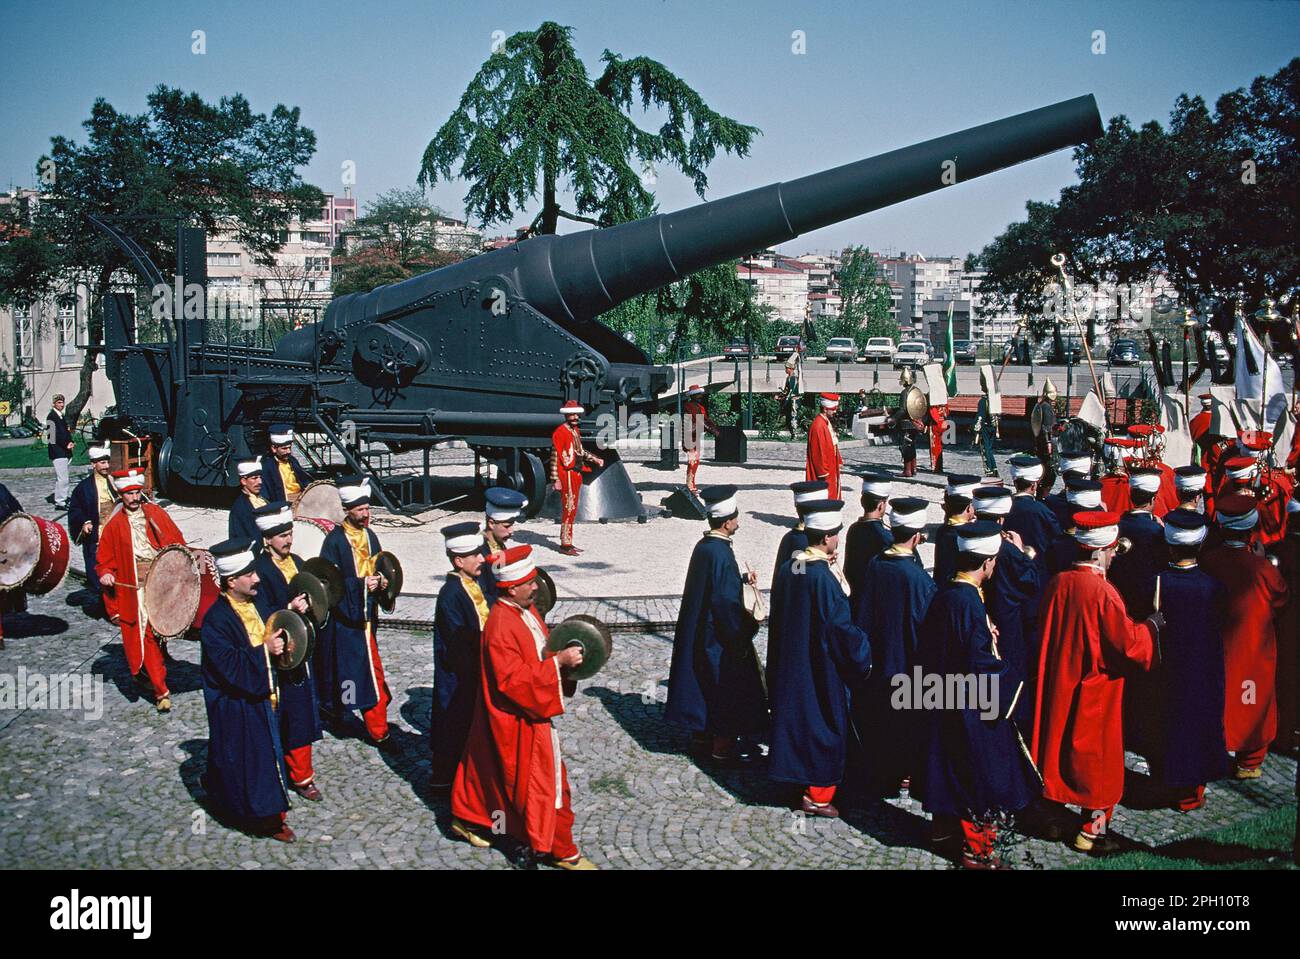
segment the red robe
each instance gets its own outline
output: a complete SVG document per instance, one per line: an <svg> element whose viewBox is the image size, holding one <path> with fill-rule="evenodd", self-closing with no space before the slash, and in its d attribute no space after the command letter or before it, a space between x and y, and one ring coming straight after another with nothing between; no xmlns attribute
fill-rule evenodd
<svg viewBox="0 0 1300 959"><path fill-rule="evenodd" d="M1294 480L1281 471L1273 469L1267 486L1258 491L1253 485L1244 485L1224 475L1216 490L1216 497L1221 498L1229 493L1245 491L1257 498L1258 523L1251 541L1269 548L1280 542L1286 534L1287 522L1286 504L1294 488Z"/></svg>
<svg viewBox="0 0 1300 959"><path fill-rule="evenodd" d="M105 608L109 618L120 615L120 625L129 663L136 669L143 660L144 630L140 628L138 599L140 590L128 587L142 587L138 580L129 520L125 506L118 503L99 534L95 571L96 577L112 572L118 585L103 590ZM156 504L146 501L141 505L147 520L147 537L156 551L170 545L185 545L185 539L166 511Z"/></svg>
<svg viewBox="0 0 1300 959"><path fill-rule="evenodd" d="M553 653L545 648L546 627L534 609L524 610L503 598L495 602L483 628L481 695L478 699L464 751L452 786L451 805L453 814L464 821L488 828L496 827L502 813L506 833L544 853L553 849L565 773L559 752L558 737L550 719L564 713L560 670ZM531 619L536 636L524 620Z"/></svg>
<svg viewBox="0 0 1300 959"><path fill-rule="evenodd" d="M1077 804L1086 809L1106 809L1118 802L1123 794L1125 763L1121 709L1125 674L1150 669L1154 654L1154 629L1129 618L1119 593L1096 568L1079 564L1055 576L1046 587L1040 610L1039 680L1031 752L1044 781L1044 797L1055 802Z"/></svg>
<svg viewBox="0 0 1300 959"><path fill-rule="evenodd" d="M1210 427L1212 417L1209 411L1203 410L1189 420L1189 429L1191 437L1195 445L1200 448L1202 439L1206 434Z"/></svg>
<svg viewBox="0 0 1300 959"><path fill-rule="evenodd" d="M1225 701L1224 724L1227 749L1231 752L1250 752L1268 746L1277 735L1276 675L1277 647L1275 619L1287 602L1288 587L1281 573L1265 558L1246 548L1232 547L1225 544L1206 553L1201 561L1201 567L1225 587L1227 603L1223 636L1225 663Z"/></svg>
<svg viewBox="0 0 1300 959"><path fill-rule="evenodd" d="M1160 488L1153 503L1152 512L1156 517L1162 517L1172 510L1178 508L1180 503L1176 486L1176 475L1172 467L1160 461L1157 466L1161 473Z"/></svg>
<svg viewBox="0 0 1300 959"><path fill-rule="evenodd" d="M1132 509L1132 505L1128 478L1126 474L1106 475L1100 480L1101 486L1101 497L1107 511L1123 514Z"/></svg>
<svg viewBox="0 0 1300 959"><path fill-rule="evenodd" d="M842 462L836 434L827 415L823 412L816 416L809 428L806 459L806 480L810 481L824 479L828 484L828 499L840 499L840 482L839 473Z"/></svg>

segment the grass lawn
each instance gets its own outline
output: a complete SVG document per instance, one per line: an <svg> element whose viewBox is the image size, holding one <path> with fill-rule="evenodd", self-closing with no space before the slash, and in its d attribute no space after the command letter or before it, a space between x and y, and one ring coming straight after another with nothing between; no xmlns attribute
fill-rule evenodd
<svg viewBox="0 0 1300 959"><path fill-rule="evenodd" d="M37 436L29 443L4 447L0 447L0 469L51 467L46 444ZM80 435L74 435L75 445L72 460L72 466L88 465L89 461L86 452L86 443Z"/></svg>
<svg viewBox="0 0 1300 959"><path fill-rule="evenodd" d="M1178 841L1150 850L1134 850L1099 859L1084 859L1077 868L1112 870L1175 870L1230 869L1267 870L1294 869L1291 852L1296 819L1296 806L1291 804L1247 821L1220 828L1198 837Z"/></svg>

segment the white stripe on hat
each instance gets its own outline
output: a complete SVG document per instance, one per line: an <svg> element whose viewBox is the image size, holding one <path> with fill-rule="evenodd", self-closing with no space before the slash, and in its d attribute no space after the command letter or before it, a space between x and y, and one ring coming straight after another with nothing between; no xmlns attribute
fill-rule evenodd
<svg viewBox="0 0 1300 959"><path fill-rule="evenodd" d="M960 553L988 556L996 556L1001 546L1002 538L1000 534L996 533L981 537L958 537L958 549Z"/></svg>
<svg viewBox="0 0 1300 959"><path fill-rule="evenodd" d="M1244 514L1237 516L1231 516L1222 512L1216 513L1216 520L1221 527L1232 530L1248 530L1254 528L1258 521L1258 510L1253 508Z"/></svg>
<svg viewBox="0 0 1300 959"><path fill-rule="evenodd" d="M1258 464L1253 461L1250 465L1235 469L1228 469L1227 474L1234 479L1247 479L1253 476L1258 468Z"/></svg>
<svg viewBox="0 0 1300 959"><path fill-rule="evenodd" d="M1062 472L1089 472L1091 468L1091 458L1087 456L1061 456L1060 463Z"/></svg>
<svg viewBox="0 0 1300 959"><path fill-rule="evenodd" d="M534 570L535 566L531 553L527 556L512 564L492 567L494 578L499 582L514 582L525 578Z"/></svg>
<svg viewBox="0 0 1300 959"><path fill-rule="evenodd" d="M246 460L238 462L237 467L238 473L241 479L261 472L261 463L257 460Z"/></svg>
<svg viewBox="0 0 1300 959"><path fill-rule="evenodd" d="M446 538L445 542L447 551L457 554L468 554L478 551L485 542L483 535L477 531L472 533Z"/></svg>
<svg viewBox="0 0 1300 959"><path fill-rule="evenodd" d="M829 499L829 488L822 489L798 493L794 493L794 501L797 506L801 504L811 502Z"/></svg>
<svg viewBox="0 0 1300 959"><path fill-rule="evenodd" d="M1167 543L1173 545L1196 545L1201 543L1207 535L1208 526L1204 525L1193 528L1184 528L1168 523L1164 526L1164 537Z"/></svg>
<svg viewBox="0 0 1300 959"><path fill-rule="evenodd" d="M1081 545L1093 548L1102 548L1107 547L1116 541L1118 537L1118 525L1113 525L1104 527L1090 528L1078 528L1073 536Z"/></svg>
<svg viewBox="0 0 1300 959"><path fill-rule="evenodd" d="M254 562L254 556L251 550L246 550L231 555L214 557L215 564L218 574L224 577L232 576L248 568Z"/></svg>
<svg viewBox="0 0 1300 959"><path fill-rule="evenodd" d="M339 486L339 493L341 502L346 505L347 503L356 501L370 496L370 487L368 479L363 479L360 484L353 486Z"/></svg>
<svg viewBox="0 0 1300 959"><path fill-rule="evenodd" d="M1204 489L1205 483L1205 474L1201 473L1192 476L1176 475L1175 479L1175 483L1177 490L1185 492L1194 490L1199 491Z"/></svg>
<svg viewBox="0 0 1300 959"><path fill-rule="evenodd" d="M259 530L263 532L287 524L292 524L294 518L291 507L285 506L278 513L254 517Z"/></svg>
<svg viewBox="0 0 1300 959"><path fill-rule="evenodd" d="M270 433L269 438L272 445L283 445L290 444L293 440L294 435L291 430L283 433Z"/></svg>
<svg viewBox="0 0 1300 959"><path fill-rule="evenodd" d="M899 529L920 530L926 525L926 510L922 508L909 513L900 513L891 507L887 511L886 518L891 529Z"/></svg>
<svg viewBox="0 0 1300 959"><path fill-rule="evenodd" d="M1009 494L1005 496L993 497L978 499L974 501L974 507L977 513L1001 516L1009 514L1013 500Z"/></svg>
<svg viewBox="0 0 1300 959"><path fill-rule="evenodd" d="M1012 476L1013 480L1022 480L1030 482L1041 480L1043 473L1043 466L1040 461L1031 465L1018 467L1013 463L1011 467Z"/></svg>
<svg viewBox="0 0 1300 959"><path fill-rule="evenodd" d="M109 445L96 445L88 448L88 458L92 461L106 459L110 458L111 452Z"/></svg>
<svg viewBox="0 0 1300 959"><path fill-rule="evenodd" d="M119 492L123 492L132 489L143 487L144 483L143 475L138 470L131 470L126 476L118 477L114 477L114 483Z"/></svg>
<svg viewBox="0 0 1300 959"><path fill-rule="evenodd" d="M1095 508L1102 505L1102 499L1100 490L1087 490L1079 491L1067 490L1066 497L1067 501L1071 504L1087 508Z"/></svg>
<svg viewBox="0 0 1300 959"><path fill-rule="evenodd" d="M735 495L726 499L715 502L708 505L708 515L712 518L722 518L730 516L738 512L738 499Z"/></svg>
<svg viewBox="0 0 1300 959"><path fill-rule="evenodd" d="M1159 491L1161 482L1161 477L1157 474L1131 474L1129 477L1129 484L1131 488L1140 492L1149 493L1153 494Z"/></svg>
<svg viewBox="0 0 1300 959"><path fill-rule="evenodd" d="M868 493L879 498L887 498L892 495L892 481L878 481L864 480L863 487L863 492Z"/></svg>
<svg viewBox="0 0 1300 959"><path fill-rule="evenodd" d="M821 510L804 515L804 524L806 529L820 531L827 531L834 530L842 526L842 510Z"/></svg>

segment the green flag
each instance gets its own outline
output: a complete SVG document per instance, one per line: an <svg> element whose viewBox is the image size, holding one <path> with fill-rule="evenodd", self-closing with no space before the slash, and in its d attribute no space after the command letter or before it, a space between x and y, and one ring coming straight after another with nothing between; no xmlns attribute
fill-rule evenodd
<svg viewBox="0 0 1300 959"><path fill-rule="evenodd" d="M950 300L948 304L946 338L946 356L944 366L944 370L947 392L950 397L955 397L957 393L956 367L953 324L953 301Z"/></svg>

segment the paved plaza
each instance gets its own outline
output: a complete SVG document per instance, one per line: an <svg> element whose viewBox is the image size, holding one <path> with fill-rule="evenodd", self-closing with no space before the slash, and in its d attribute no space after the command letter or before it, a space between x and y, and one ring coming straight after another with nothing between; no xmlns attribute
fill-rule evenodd
<svg viewBox="0 0 1300 959"><path fill-rule="evenodd" d="M394 701L390 711L400 752L384 756L355 737L326 736L314 753L323 803L295 800L289 821L300 837L293 846L252 838L225 826L208 807L199 779L205 764L207 730L195 643L174 641L169 674L175 705L171 715L159 716L129 678L117 629L86 617L66 599L81 584L72 578L50 595L30 600L28 614L7 616L0 677L71 674L102 682L102 697L74 708L52 709L31 702L0 710L0 868L138 868L172 867L273 868L398 867L512 868L505 851L474 849L448 836L449 805L426 791L433 652L428 628L382 629L379 640ZM576 842L601 868L949 868L927 850L928 820L905 793L896 799L844 803L841 821L809 820L790 810L791 795L765 777L763 764L736 771L700 767L686 754L687 738L663 721L674 617L689 550L704 524L679 520L578 527L578 540L589 550L571 567L547 547L558 538L554 520L539 519L522 528L520 540L540 543L542 564L553 570L566 598L549 618L552 622L578 611L594 611L615 624L614 656L603 672L582 684L557 726L572 786ZM1142 847L1160 846L1246 820L1294 801L1295 762L1271 756L1260 781L1211 783L1206 808L1188 815L1151 807L1144 765L1134 756L1128 806L1119 807L1114 829ZM759 448L750 467L701 468L701 482L740 482L745 513L737 553L753 563L764 583L790 507L787 483L802 476L802 448L773 445ZM1058 842L1017 839L1005 855L1020 868L1060 868L1078 864L1081 857ZM0 476L30 511L48 516L49 470ZM881 462L897 470L897 450L856 445L844 451L851 467ZM441 568L440 517L423 528L431 561ZM942 478L921 474L911 486L934 502L941 496ZM948 466L955 471L975 466L970 451L953 451Z"/></svg>

